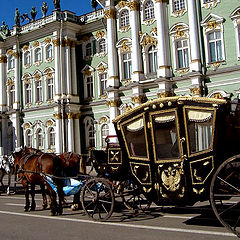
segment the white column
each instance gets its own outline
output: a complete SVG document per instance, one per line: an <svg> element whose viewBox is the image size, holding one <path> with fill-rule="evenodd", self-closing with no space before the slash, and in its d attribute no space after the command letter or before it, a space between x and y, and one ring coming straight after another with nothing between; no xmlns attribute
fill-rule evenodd
<svg viewBox="0 0 240 240"><path fill-rule="evenodd" d="M15 103L13 104L13 108L15 109L19 109L20 103L20 75L19 66L20 68L19 63L19 57L18 48L15 44L14 48L13 57L14 55L15 63L14 75L15 89Z"/></svg>
<svg viewBox="0 0 240 240"><path fill-rule="evenodd" d="M74 146L74 132L73 117L74 114L72 113L67 113L68 119L68 150L69 152L73 152L75 151Z"/></svg>
<svg viewBox="0 0 240 240"><path fill-rule="evenodd" d="M114 4L112 0L108 0L107 2L106 0L106 5L105 16L107 20L107 38L108 58L108 87L112 87L120 85L119 84L117 59L116 40L116 32L115 15L115 11Z"/></svg>
<svg viewBox="0 0 240 240"><path fill-rule="evenodd" d="M170 65L170 61L169 42L169 38L167 26L167 11L166 13L167 5L166 0L159 1L155 0L155 12L157 23L158 46L158 77L169 77L171 76Z"/></svg>
<svg viewBox="0 0 240 240"><path fill-rule="evenodd" d="M6 107L6 85L5 81L6 77L5 75L6 61L6 55L4 53L3 49L0 49L0 111L5 111Z"/></svg>
<svg viewBox="0 0 240 240"><path fill-rule="evenodd" d="M71 97L72 93L72 79L71 62L71 47L70 49L71 44L71 40L67 39L65 43L65 54L66 70L66 81L67 89L66 93L69 98Z"/></svg>
<svg viewBox="0 0 240 240"><path fill-rule="evenodd" d="M4 154L7 154L8 152L8 141L5 140L8 139L8 120L6 116L2 116L2 141L3 139L2 143L3 147L4 151L3 149Z"/></svg>
<svg viewBox="0 0 240 240"><path fill-rule="evenodd" d="M76 50L75 45L76 47L76 43L74 40L72 43L71 54L72 70L72 92L75 98L75 95L76 97L78 93L77 90L77 78L76 57Z"/></svg>
<svg viewBox="0 0 240 240"><path fill-rule="evenodd" d="M196 5L196 1L194 0L189 0L188 3L188 10L189 28L190 41L191 57L190 70L193 71L198 71L198 73L201 69L200 56L200 51L198 29L199 27L197 21Z"/></svg>
<svg viewBox="0 0 240 240"><path fill-rule="evenodd" d="M62 124L61 115L59 114L54 114L56 121L56 129L55 142L56 150L56 154L61 154L63 150L63 141L62 128Z"/></svg>
<svg viewBox="0 0 240 240"><path fill-rule="evenodd" d="M54 39L53 42L55 50L54 48L55 58L54 57L55 62L55 94L57 97L56 101L61 95L61 91L60 78L60 43L59 39Z"/></svg>
<svg viewBox="0 0 240 240"><path fill-rule="evenodd" d="M134 1L130 3L130 20L132 39L132 69L133 73L132 74L132 81L135 82L139 82L140 79L142 74L142 56L140 48L139 37L140 24L139 23L139 3L138 1Z"/></svg>
<svg viewBox="0 0 240 240"><path fill-rule="evenodd" d="M79 120L80 114L76 114L75 116L74 123L74 129L75 145L75 152L79 154L81 154L81 145L80 130L80 124Z"/></svg>

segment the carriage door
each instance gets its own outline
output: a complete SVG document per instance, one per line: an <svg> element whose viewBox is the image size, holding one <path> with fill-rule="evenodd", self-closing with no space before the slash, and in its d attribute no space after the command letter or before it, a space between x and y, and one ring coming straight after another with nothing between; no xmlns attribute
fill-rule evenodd
<svg viewBox="0 0 240 240"><path fill-rule="evenodd" d="M214 169L213 143L214 137L215 123L216 113L216 109L212 108L203 107L185 106L183 109L184 114L185 130L186 135L187 155L186 162L189 167L190 171L189 178L190 178L188 182L191 183L192 190L196 195L200 195L206 193L207 188L206 190L205 186L209 185L208 181L210 181L210 176Z"/></svg>
<svg viewBox="0 0 240 240"><path fill-rule="evenodd" d="M178 112L177 108L167 110L150 112L149 114L150 120L150 126L152 142L153 150L153 154L155 169L155 188L159 193L161 197L170 199L174 200L175 199L183 198L184 194L184 188L185 180L184 182L183 159L183 149L182 145L185 138L180 136L181 130L180 128L181 124L179 123Z"/></svg>

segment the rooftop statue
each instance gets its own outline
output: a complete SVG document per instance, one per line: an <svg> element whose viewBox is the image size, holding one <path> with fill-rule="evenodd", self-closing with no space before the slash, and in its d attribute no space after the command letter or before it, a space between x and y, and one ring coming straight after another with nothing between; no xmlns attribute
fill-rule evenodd
<svg viewBox="0 0 240 240"><path fill-rule="evenodd" d="M60 7L60 0L53 0L54 6L55 6L55 10L60 11L61 10Z"/></svg>
<svg viewBox="0 0 240 240"><path fill-rule="evenodd" d="M95 11L98 5L98 2L95 0L91 0L91 5L93 9L94 7Z"/></svg>
<svg viewBox="0 0 240 240"><path fill-rule="evenodd" d="M2 25L0 29L1 32L6 36L10 36L10 31L8 25L7 26L3 20Z"/></svg>
<svg viewBox="0 0 240 240"><path fill-rule="evenodd" d="M20 13L17 7L15 11L15 16L14 21L15 19L15 25L19 27L20 27Z"/></svg>
<svg viewBox="0 0 240 240"><path fill-rule="evenodd" d="M20 16L20 17L23 23L25 20L29 20L30 23L31 20L28 15L29 14L25 13Z"/></svg>
<svg viewBox="0 0 240 240"><path fill-rule="evenodd" d="M32 21L36 21L35 20L37 13L36 8L34 7L32 7L32 9L30 13L32 18Z"/></svg>
<svg viewBox="0 0 240 240"><path fill-rule="evenodd" d="M43 2L43 6L41 8L41 12L42 10L43 17L47 17L46 16L48 10L48 7L46 2Z"/></svg>

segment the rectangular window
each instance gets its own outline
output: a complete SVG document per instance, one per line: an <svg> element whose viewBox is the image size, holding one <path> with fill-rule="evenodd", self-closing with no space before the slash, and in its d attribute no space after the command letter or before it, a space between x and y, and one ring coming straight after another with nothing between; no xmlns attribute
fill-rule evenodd
<svg viewBox="0 0 240 240"><path fill-rule="evenodd" d="M48 82L48 88L47 91L48 89L47 95L48 93L47 98L48 100L52 100L53 98L53 79L51 78L47 80Z"/></svg>
<svg viewBox="0 0 240 240"><path fill-rule="evenodd" d="M189 67L189 62L188 45L188 41L186 40L181 40L176 42L177 54L177 60L178 60L177 64L177 68L182 69L180 68L185 68Z"/></svg>
<svg viewBox="0 0 240 240"><path fill-rule="evenodd" d="M173 3L173 11L175 12L185 9L185 0L174 0Z"/></svg>
<svg viewBox="0 0 240 240"><path fill-rule="evenodd" d="M105 90L107 86L107 73L103 73L99 75L101 88L100 89L100 95L101 95L105 94Z"/></svg>
<svg viewBox="0 0 240 240"><path fill-rule="evenodd" d="M87 77L87 96L85 97L89 98L92 98L93 96L93 77L91 76L89 77Z"/></svg>
<svg viewBox="0 0 240 240"><path fill-rule="evenodd" d="M42 88L41 81L37 81L36 84L36 100L37 102L41 102L42 100Z"/></svg>
<svg viewBox="0 0 240 240"><path fill-rule="evenodd" d="M124 72L123 75L124 79L129 79L131 78L132 70L132 64L131 57L131 53L127 53L123 54L123 68Z"/></svg>
<svg viewBox="0 0 240 240"><path fill-rule="evenodd" d="M210 62L214 62L221 61L223 60L222 49L222 44L221 35L220 31L215 31L217 32L213 32L208 35L209 46Z"/></svg>

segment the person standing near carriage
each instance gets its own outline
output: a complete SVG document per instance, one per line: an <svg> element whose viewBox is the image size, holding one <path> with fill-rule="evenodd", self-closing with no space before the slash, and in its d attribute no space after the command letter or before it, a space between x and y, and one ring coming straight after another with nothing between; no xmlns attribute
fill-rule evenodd
<svg viewBox="0 0 240 240"><path fill-rule="evenodd" d="M55 9L56 11L60 11L61 10L60 5L60 0L53 0L53 5L54 3Z"/></svg>

